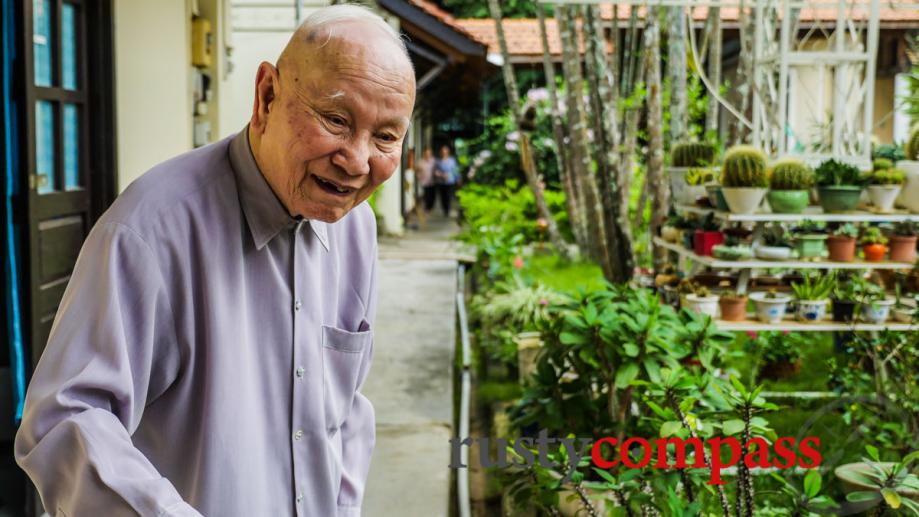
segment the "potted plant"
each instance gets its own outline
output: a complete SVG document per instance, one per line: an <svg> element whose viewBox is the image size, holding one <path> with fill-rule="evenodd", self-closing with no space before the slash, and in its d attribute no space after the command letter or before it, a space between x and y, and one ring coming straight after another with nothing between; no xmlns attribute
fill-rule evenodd
<svg viewBox="0 0 919 517"><path fill-rule="evenodd" d="M890 256L890 260L897 262L912 263L916 261L917 236L919 236L919 228L914 222L908 221L896 223L889 238Z"/></svg>
<svg viewBox="0 0 919 517"><path fill-rule="evenodd" d="M716 318L718 309L719 296L713 294L705 287L699 286L691 293L686 295L685 299L687 308L695 312Z"/></svg>
<svg viewBox="0 0 919 517"><path fill-rule="evenodd" d="M857 167L830 158L820 164L815 171L820 203L825 212L842 212L854 210L859 202L863 185L865 181Z"/></svg>
<svg viewBox="0 0 919 517"><path fill-rule="evenodd" d="M894 168L894 164L892 160L885 158L875 158L872 163L872 170L875 172Z"/></svg>
<svg viewBox="0 0 919 517"><path fill-rule="evenodd" d="M800 259L816 259L823 258L825 253L827 236L824 229L816 222L806 220L796 229L795 240L796 249Z"/></svg>
<svg viewBox="0 0 919 517"><path fill-rule="evenodd" d="M678 202L687 205L694 205L701 198L707 198L706 185L715 181L715 176L713 171L707 168L696 167L689 169L685 175L687 186L683 193L683 198L678 200Z"/></svg>
<svg viewBox="0 0 919 517"><path fill-rule="evenodd" d="M663 240L673 243L679 243L682 239L683 228L685 227L686 223L683 217L672 212L663 226L661 228L661 236Z"/></svg>
<svg viewBox="0 0 919 517"><path fill-rule="evenodd" d="M861 317L865 322L878 324L886 322L889 317L895 301L892 297L887 296L886 292L882 286L869 282L865 282L863 289L860 311Z"/></svg>
<svg viewBox="0 0 919 517"><path fill-rule="evenodd" d="M721 319L727 321L745 321L748 297L745 295L741 295L734 291L728 291L721 294L719 301L719 305L721 312Z"/></svg>
<svg viewBox="0 0 919 517"><path fill-rule="evenodd" d="M846 499L855 506L849 507L852 513L865 512L874 507L878 507L871 515L885 515L885 508L903 508L905 514L919 515L919 476L913 473L912 464L919 459L919 451L912 452L897 462L881 462L878 449L870 445L865 447L869 456L859 462L840 465L834 469L835 476L842 481L843 489L847 494Z"/></svg>
<svg viewBox="0 0 919 517"><path fill-rule="evenodd" d="M889 212L893 210L894 203L901 190L905 180L905 174L902 170L896 169L883 169L874 172L868 176L869 185L868 190L869 198L874 206L881 212Z"/></svg>
<svg viewBox="0 0 919 517"><path fill-rule="evenodd" d="M800 160L793 158L785 158L774 163L769 174L770 189L766 196L770 206L775 213L802 213L809 204L809 191L814 182L814 172Z"/></svg>
<svg viewBox="0 0 919 517"><path fill-rule="evenodd" d="M797 300L796 318L800 321L820 321L825 319L829 297L836 284L835 272L828 274L805 275L802 283L793 283L792 287Z"/></svg>
<svg viewBox="0 0 919 517"><path fill-rule="evenodd" d="M832 303L833 322L849 322L854 321L859 302L861 291L860 277L857 275L852 275L844 278L840 278L833 290Z"/></svg>
<svg viewBox="0 0 919 517"><path fill-rule="evenodd" d="M888 240L881 232L879 228L875 227L868 227L865 231L861 238L861 243L863 247L864 256L866 261L875 262L883 261L888 250L886 245Z"/></svg>
<svg viewBox="0 0 919 517"><path fill-rule="evenodd" d="M856 240L858 236L858 229L853 223L846 223L833 230L826 242L828 250L829 260L839 262L851 262L855 260L856 244Z"/></svg>
<svg viewBox="0 0 919 517"><path fill-rule="evenodd" d="M792 377L801 370L802 347L806 344L801 342L800 334L793 334L786 332L761 332L749 343L754 347L757 359L757 378L759 382L766 379L777 380Z"/></svg>
<svg viewBox="0 0 919 517"><path fill-rule="evenodd" d="M725 236L720 230L720 226L714 219L714 214L708 213L694 233L694 250L697 255L704 256L711 256L713 247L718 244L722 244L725 240Z"/></svg>
<svg viewBox="0 0 919 517"><path fill-rule="evenodd" d="M687 174L691 167L707 167L714 163L715 155L715 147L709 143L689 142L682 142L674 145L671 150L671 165L670 172L671 192L673 199L683 203L686 198L689 185L687 181Z"/></svg>
<svg viewBox="0 0 919 517"><path fill-rule="evenodd" d="M729 208L732 213L748 214L756 211L765 196L768 179L766 172L766 158L763 152L754 147L741 145L731 148L724 157L721 180L723 194Z"/></svg>
<svg viewBox="0 0 919 517"><path fill-rule="evenodd" d="M781 225L776 224L766 227L763 231L762 239L763 245L754 245L754 255L758 258L765 260L786 260L792 257L792 249L791 245L786 237L784 229Z"/></svg>
<svg viewBox="0 0 919 517"><path fill-rule="evenodd" d="M790 295L778 293L773 289L767 292L758 292L752 293L748 296L755 304L757 317L760 321L771 324L779 323L785 315L788 304L791 300Z"/></svg>
<svg viewBox="0 0 919 517"><path fill-rule="evenodd" d="M897 167L905 172L905 182L897 200L897 204L906 208L913 212L919 213L919 127L915 127L910 134L904 145L904 151L905 159L897 162Z"/></svg>
<svg viewBox="0 0 919 517"><path fill-rule="evenodd" d="M908 323L913 321L913 319L919 316L919 309L916 308L919 306L919 295L913 299L915 305L907 305L903 300L901 283L899 281L895 287L895 303L891 311L894 320L899 322Z"/></svg>

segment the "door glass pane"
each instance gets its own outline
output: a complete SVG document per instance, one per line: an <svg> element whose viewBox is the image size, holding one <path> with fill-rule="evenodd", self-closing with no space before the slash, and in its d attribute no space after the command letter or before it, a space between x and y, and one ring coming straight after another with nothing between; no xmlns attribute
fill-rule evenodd
<svg viewBox="0 0 919 517"><path fill-rule="evenodd" d="M54 109L52 103L48 101L37 101L35 112L35 133L36 161L37 189L39 193L45 193L53 191L55 187L54 182Z"/></svg>
<svg viewBox="0 0 919 517"><path fill-rule="evenodd" d="M50 0L33 0L33 45L35 82L36 86L51 86L52 69L51 48L51 23Z"/></svg>
<svg viewBox="0 0 919 517"><path fill-rule="evenodd" d="M64 104L63 119L63 156L64 178L64 189L67 190L80 187L79 178L79 138L78 109L76 105L68 103Z"/></svg>
<svg viewBox="0 0 919 517"><path fill-rule="evenodd" d="M65 3L62 5L61 18L62 56L62 84L63 88L74 90L77 86L76 55L76 46L75 9L72 4Z"/></svg>

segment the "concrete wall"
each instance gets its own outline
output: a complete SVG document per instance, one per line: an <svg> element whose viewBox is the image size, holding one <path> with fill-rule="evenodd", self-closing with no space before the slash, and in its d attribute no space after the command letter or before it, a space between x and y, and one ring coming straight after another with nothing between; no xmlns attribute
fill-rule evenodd
<svg viewBox="0 0 919 517"><path fill-rule="evenodd" d="M185 0L115 0L114 5L116 110L118 181L119 192L125 189L130 182L157 163L190 149L192 145L192 117L190 69L190 4Z"/></svg>

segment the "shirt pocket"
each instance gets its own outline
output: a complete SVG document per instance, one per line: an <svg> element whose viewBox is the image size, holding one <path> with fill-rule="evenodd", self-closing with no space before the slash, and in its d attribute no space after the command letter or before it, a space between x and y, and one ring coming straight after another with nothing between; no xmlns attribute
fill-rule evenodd
<svg viewBox="0 0 919 517"><path fill-rule="evenodd" d="M362 320L359 331L353 332L326 325L322 325L323 378L325 393L324 402L328 431L333 432L341 426L349 414L356 390L365 350L372 345L373 333L366 322Z"/></svg>

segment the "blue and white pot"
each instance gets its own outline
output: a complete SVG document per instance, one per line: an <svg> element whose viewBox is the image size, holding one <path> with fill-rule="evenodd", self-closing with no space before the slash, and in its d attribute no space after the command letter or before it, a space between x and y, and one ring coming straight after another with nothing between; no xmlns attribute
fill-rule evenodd
<svg viewBox="0 0 919 517"><path fill-rule="evenodd" d="M760 321L771 324L775 324L781 322L785 314L788 303L791 301L791 297L786 295L778 295L774 298L767 298L768 293L763 292L750 293L749 297L755 304L757 317Z"/></svg>
<svg viewBox="0 0 919 517"><path fill-rule="evenodd" d="M884 323L890 315L891 308L895 304L895 300L891 298L887 298L882 300L877 300L861 304L861 315L863 320L869 323Z"/></svg>
<svg viewBox="0 0 919 517"><path fill-rule="evenodd" d="M797 303L796 317L799 321L810 322L822 321L826 319L828 300L799 300Z"/></svg>

